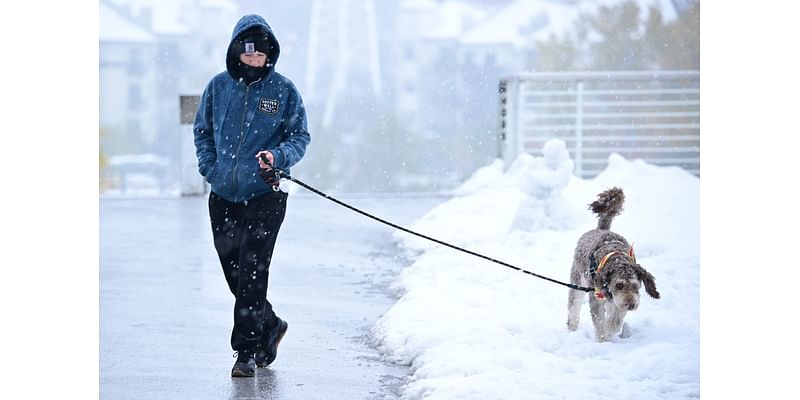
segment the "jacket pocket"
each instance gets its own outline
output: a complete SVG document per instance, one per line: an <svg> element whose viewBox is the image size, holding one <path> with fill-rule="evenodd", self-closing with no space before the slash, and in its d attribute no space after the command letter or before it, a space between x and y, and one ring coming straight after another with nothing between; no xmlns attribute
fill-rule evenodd
<svg viewBox="0 0 800 400"><path fill-rule="evenodd" d="M230 160L226 159L218 159L213 165L206 177L207 182L211 185L212 190L217 192L224 191L231 185L228 178L227 180L225 171L230 169Z"/></svg>
<svg viewBox="0 0 800 400"><path fill-rule="evenodd" d="M212 183L214 175L217 169L218 163L218 161L214 161L209 170L204 177L206 181L210 184Z"/></svg>

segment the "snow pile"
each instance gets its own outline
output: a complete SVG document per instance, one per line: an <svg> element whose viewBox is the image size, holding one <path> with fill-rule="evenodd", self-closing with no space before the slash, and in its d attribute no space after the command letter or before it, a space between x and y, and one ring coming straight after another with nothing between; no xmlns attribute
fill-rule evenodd
<svg viewBox="0 0 800 400"><path fill-rule="evenodd" d="M452 192L458 197L433 209L413 225L411 229L460 246L466 246L482 241L487 237L495 237L503 235L513 226L527 225L532 226L549 218L545 217L536 219L560 193L570 180L574 166L563 141L551 140L543 147L544 159L523 154L510 166L508 172L504 174L502 161L496 160L491 164L476 171L473 176ZM414 237L398 231L393 235L407 250L420 251L435 248L439 245L418 237Z"/></svg>
<svg viewBox="0 0 800 400"><path fill-rule="evenodd" d="M574 244L582 233L596 226L596 219L586 207L604 189L619 185L626 193L625 209L611 227L634 243L639 262L654 275L662 298L656 301L643 294L641 307L626 317L633 336L608 343L595 343L587 303L583 308L578 332L566 331L567 288L404 234L396 233L396 239L414 258L414 263L403 271L394 287L403 296L374 326L373 333L381 350L398 361L411 364L413 373L403 392L404 398L457 399L531 399L598 397L630 399L670 399L699 397L699 179L679 168L655 166L611 155L608 168L593 180L572 177L572 163L561 141L549 141L543 150L544 158L521 155L504 174L500 161L483 168L454 192L458 196L430 211L410 228L558 280L568 281Z"/></svg>

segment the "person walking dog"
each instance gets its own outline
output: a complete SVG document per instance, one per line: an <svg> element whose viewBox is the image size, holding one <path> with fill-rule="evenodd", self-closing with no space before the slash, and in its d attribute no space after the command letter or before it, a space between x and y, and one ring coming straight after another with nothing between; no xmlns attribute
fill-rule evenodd
<svg viewBox="0 0 800 400"><path fill-rule="evenodd" d="M193 129L199 172L210 185L209 210L214 244L229 288L235 297L232 332L230 342L237 358L231 372L233 377L253 377L257 367L266 367L276 359L278 346L289 325L276 315L267 297L268 280L271 260L278 233L285 215L288 194L266 183L259 172L276 168L289 173L290 168L301 160L311 139L307 128L306 115L301 97L293 82L274 70L280 53L279 44L271 28L260 15L245 15L235 24L226 57L226 70L213 77L207 85L201 98Z"/></svg>

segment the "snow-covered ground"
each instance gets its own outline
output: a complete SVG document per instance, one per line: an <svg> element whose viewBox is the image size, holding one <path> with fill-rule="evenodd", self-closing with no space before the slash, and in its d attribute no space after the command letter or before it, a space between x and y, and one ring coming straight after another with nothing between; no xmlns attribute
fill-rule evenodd
<svg viewBox="0 0 800 400"><path fill-rule="evenodd" d="M561 281L568 281L574 246L581 233L596 227L596 218L586 207L603 190L616 186L623 188L627 197L623 213L614 220L611 228L633 242L638 261L655 276L661 299L655 300L642 293L641 306L625 318L633 335L603 343L595 342L587 301L581 311L581 324L577 332L567 331L567 288L398 232L393 236L415 261L401 273L394 286L401 298L372 328L378 347L392 358L411 365L412 374L403 391L405 398L448 399L558 399L567 398L664 399L697 398L700 394L699 275L699 178L675 167L660 167L611 155L608 168L594 179L584 180L572 175L573 165L561 141L555 140L545 145L543 159L523 154L504 172L500 160L479 170L455 192L456 197L432 210L412 225L412 229Z"/></svg>

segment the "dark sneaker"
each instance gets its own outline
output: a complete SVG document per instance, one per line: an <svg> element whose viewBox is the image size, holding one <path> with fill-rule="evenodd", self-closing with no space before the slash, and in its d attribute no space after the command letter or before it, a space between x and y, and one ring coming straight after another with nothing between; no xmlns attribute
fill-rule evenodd
<svg viewBox="0 0 800 400"><path fill-rule="evenodd" d="M277 325L266 334L262 343L262 349L255 354L255 361L258 367L265 367L271 364L276 359L278 346L285 334L288 328L288 323L277 317Z"/></svg>
<svg viewBox="0 0 800 400"><path fill-rule="evenodd" d="M232 369L231 374L232 377L253 377L255 374L256 365L253 352L248 351L243 351L233 354L238 357Z"/></svg>

